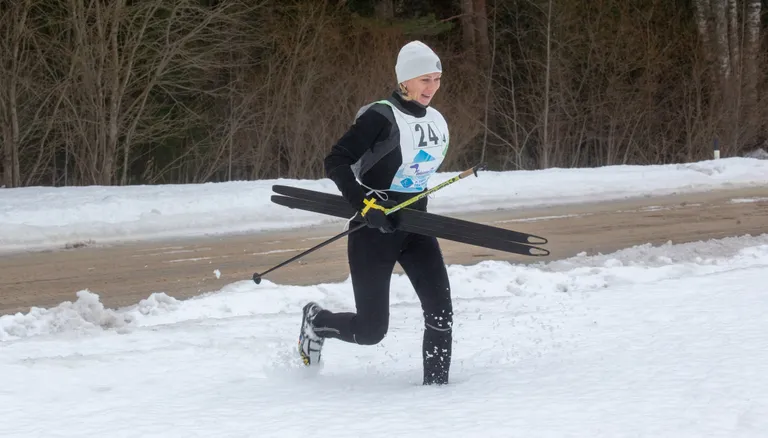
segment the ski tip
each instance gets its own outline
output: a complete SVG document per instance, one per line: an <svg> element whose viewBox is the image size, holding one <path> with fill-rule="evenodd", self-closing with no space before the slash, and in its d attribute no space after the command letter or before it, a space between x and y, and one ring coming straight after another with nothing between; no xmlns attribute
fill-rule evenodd
<svg viewBox="0 0 768 438"><path fill-rule="evenodd" d="M535 247L531 247L529 250L529 255L533 256L542 257L550 255L550 251L542 248Z"/></svg>
<svg viewBox="0 0 768 438"><path fill-rule="evenodd" d="M286 206L284 202L280 202L283 201L292 199L294 199L288 196L278 195L271 195L270 200L274 203L281 205ZM296 208L294 207L289 205L287 207L292 209Z"/></svg>
<svg viewBox="0 0 768 438"><path fill-rule="evenodd" d="M271 188L273 192L282 195L284 195L286 191L290 191L291 190L296 189L296 187L278 184L274 184Z"/></svg>
<svg viewBox="0 0 768 438"><path fill-rule="evenodd" d="M538 236L528 236L527 241L527 243L531 244L540 245L546 244L548 243L548 239Z"/></svg>

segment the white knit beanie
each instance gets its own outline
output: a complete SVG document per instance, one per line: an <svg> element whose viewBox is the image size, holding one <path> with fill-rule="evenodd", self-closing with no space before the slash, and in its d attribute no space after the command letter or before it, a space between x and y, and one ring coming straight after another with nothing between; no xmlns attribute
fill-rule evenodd
<svg viewBox="0 0 768 438"><path fill-rule="evenodd" d="M395 67L398 84L425 74L442 72L442 68L440 60L436 53L425 44L419 41L412 41L402 47L398 55L397 62Z"/></svg>

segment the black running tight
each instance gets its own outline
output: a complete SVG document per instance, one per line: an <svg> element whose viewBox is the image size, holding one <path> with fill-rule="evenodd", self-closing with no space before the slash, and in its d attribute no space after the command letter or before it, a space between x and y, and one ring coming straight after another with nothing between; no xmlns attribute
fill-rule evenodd
<svg viewBox="0 0 768 438"><path fill-rule="evenodd" d="M364 345L372 345L381 341L388 331L389 319L389 298L390 280L395 264L399 263L409 278L421 303L425 323L422 347L425 384L447 384L451 358L452 340L452 306L450 286L443 258L436 238L398 231L391 233L382 233L377 229L367 227L348 235L348 256L356 306L356 313L334 313L327 310L320 312L314 320L315 330L319 335Z"/></svg>

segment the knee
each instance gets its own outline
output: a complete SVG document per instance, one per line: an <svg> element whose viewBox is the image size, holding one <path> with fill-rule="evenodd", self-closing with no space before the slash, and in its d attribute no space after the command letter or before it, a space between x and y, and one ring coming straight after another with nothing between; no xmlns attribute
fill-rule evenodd
<svg viewBox="0 0 768 438"><path fill-rule="evenodd" d="M375 345L382 341L386 335L388 330L388 320L370 320L359 325L358 329L354 335L356 343L363 345Z"/></svg>

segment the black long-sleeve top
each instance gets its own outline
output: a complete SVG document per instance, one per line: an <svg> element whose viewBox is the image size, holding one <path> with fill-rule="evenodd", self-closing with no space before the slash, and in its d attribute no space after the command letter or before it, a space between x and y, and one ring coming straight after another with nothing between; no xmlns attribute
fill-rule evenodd
<svg viewBox="0 0 768 438"><path fill-rule="evenodd" d="M332 148L330 152L325 158L324 163L326 174L338 187L343 197L358 209L362 209L367 189L358 183L352 168L367 152L376 151L380 148L391 151L379 159L360 176L360 181L371 189L382 190L388 189L403 160L400 148L394 146L393 142L399 145L400 133L391 108L385 104L375 103L364 111ZM424 117L427 109L417 102L404 100L396 90L387 100L400 110L416 117ZM389 199L401 202L417 194L409 193L388 192ZM410 206L411 208L426 209L426 198Z"/></svg>

